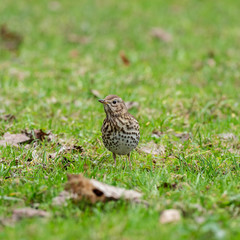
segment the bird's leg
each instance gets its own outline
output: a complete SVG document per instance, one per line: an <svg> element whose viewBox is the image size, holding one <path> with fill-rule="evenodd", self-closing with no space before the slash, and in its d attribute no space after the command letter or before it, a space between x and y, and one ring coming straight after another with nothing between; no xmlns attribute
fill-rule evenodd
<svg viewBox="0 0 240 240"><path fill-rule="evenodd" d="M127 154L130 168L132 171L131 159L130 158L130 154L131 153Z"/></svg>
<svg viewBox="0 0 240 240"><path fill-rule="evenodd" d="M114 158L115 168L116 166L116 155L117 154L113 153L113 160Z"/></svg>

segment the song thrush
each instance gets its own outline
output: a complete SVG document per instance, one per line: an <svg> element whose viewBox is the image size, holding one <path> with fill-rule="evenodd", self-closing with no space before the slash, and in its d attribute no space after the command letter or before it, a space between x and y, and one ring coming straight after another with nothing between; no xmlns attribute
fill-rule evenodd
<svg viewBox="0 0 240 240"><path fill-rule="evenodd" d="M129 113L127 108L123 100L119 97L115 95L110 95L103 99L99 100L100 103L104 104L104 109L106 114L106 118L105 118L101 129L102 133L102 139L104 144L107 149L113 153L114 162L116 167L116 155L127 155L131 169L130 152L137 147L140 138L139 125L137 120Z"/></svg>

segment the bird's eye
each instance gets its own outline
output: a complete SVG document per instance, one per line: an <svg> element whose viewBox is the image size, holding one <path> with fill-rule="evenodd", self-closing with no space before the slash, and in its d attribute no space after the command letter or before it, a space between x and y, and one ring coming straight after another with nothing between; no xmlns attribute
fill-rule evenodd
<svg viewBox="0 0 240 240"><path fill-rule="evenodd" d="M114 99L113 104L116 104L116 101Z"/></svg>

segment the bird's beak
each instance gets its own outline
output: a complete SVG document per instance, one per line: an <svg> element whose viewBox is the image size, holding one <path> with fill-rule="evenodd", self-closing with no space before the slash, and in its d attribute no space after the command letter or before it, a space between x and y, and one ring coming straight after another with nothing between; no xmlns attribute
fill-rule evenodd
<svg viewBox="0 0 240 240"><path fill-rule="evenodd" d="M99 99L98 101L103 104L108 104L108 102L107 101L103 99Z"/></svg>

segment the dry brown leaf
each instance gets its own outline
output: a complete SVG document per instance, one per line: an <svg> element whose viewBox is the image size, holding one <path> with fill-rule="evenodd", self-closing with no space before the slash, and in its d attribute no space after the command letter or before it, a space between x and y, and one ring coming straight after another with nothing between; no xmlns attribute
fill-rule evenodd
<svg viewBox="0 0 240 240"><path fill-rule="evenodd" d="M162 41L167 43L172 41L172 37L171 34L170 34L163 29L161 28L155 27L157 28L153 28L151 31L151 36Z"/></svg>
<svg viewBox="0 0 240 240"><path fill-rule="evenodd" d="M45 217L49 217L51 215L47 212L42 210L31 208L26 208L28 207L24 208L14 209L13 212L12 216L8 218L2 219L0 219L0 223L7 226L15 224L18 221L24 218L42 217L45 218Z"/></svg>
<svg viewBox="0 0 240 240"><path fill-rule="evenodd" d="M169 210L165 210L161 213L159 221L160 221L160 223L164 224L168 223L177 222L181 220L181 214L179 210L173 209L167 209Z"/></svg>
<svg viewBox="0 0 240 240"><path fill-rule="evenodd" d="M129 102L125 102L127 109L129 110L135 107L136 108L140 107L139 106L139 103L138 102L130 101Z"/></svg>
<svg viewBox="0 0 240 240"><path fill-rule="evenodd" d="M105 202L111 200L115 200L115 201L120 199L129 200L135 202L139 202L142 195L142 194L133 190L128 190L121 188L116 187L109 185L103 183L93 179L88 179L80 175L69 174L68 177L68 181L66 185L65 190L77 195L77 197L73 200L77 201L86 200L92 203L99 201Z"/></svg>
<svg viewBox="0 0 240 240"><path fill-rule="evenodd" d="M42 141L43 140L44 140L47 135L48 137L48 134L44 132L40 129L41 130L31 130L33 131L24 130L23 133L24 133L29 137L34 140L34 139L38 139Z"/></svg>
<svg viewBox="0 0 240 240"><path fill-rule="evenodd" d="M7 132L3 135L3 139L1 140L0 141L0 145L5 146L10 145L18 147L18 144L26 143L31 141L31 139L27 136L24 134L11 134Z"/></svg>
<svg viewBox="0 0 240 240"><path fill-rule="evenodd" d="M0 120L8 121L12 121L17 119L16 118L14 115L10 114L5 114L7 115L0 116Z"/></svg>
<svg viewBox="0 0 240 240"><path fill-rule="evenodd" d="M12 218L17 219L15 220L19 220L23 218L41 217L49 217L50 215L49 213L43 210L36 209L32 208L21 208L13 210L13 213Z"/></svg>
<svg viewBox="0 0 240 240"><path fill-rule="evenodd" d="M101 95L98 90L92 89L91 92L92 93L94 97L99 98L101 98Z"/></svg>
<svg viewBox="0 0 240 240"><path fill-rule="evenodd" d="M145 153L155 155L161 155L165 154L165 147L163 145L159 145L155 143L152 141L146 144L146 145L141 147L140 149L139 147L139 151Z"/></svg>
<svg viewBox="0 0 240 240"><path fill-rule="evenodd" d="M30 131L26 130L22 131L22 133L16 134L11 134L7 132L3 135L3 139L1 140L0 141L0 145L4 146L9 145L15 146L18 147L18 144L29 143L30 143L35 140L38 139L42 141L42 140L46 139L49 141L51 141L54 137L54 136L51 132L47 133L43 132L40 128L40 130L34 130Z"/></svg>
<svg viewBox="0 0 240 240"><path fill-rule="evenodd" d="M52 133L51 132L45 133L45 132L41 130L43 129L35 130L28 130L26 129L21 132L23 133L31 139L32 141L37 139L42 141L46 139L46 140L51 141L54 137Z"/></svg>
<svg viewBox="0 0 240 240"><path fill-rule="evenodd" d="M121 50L120 54L119 54L124 65L128 66L129 64L130 66L130 61L129 60L126 56L123 50L122 52Z"/></svg>
<svg viewBox="0 0 240 240"><path fill-rule="evenodd" d="M18 50L22 42L23 38L19 34L9 30L5 23L4 24L0 26L0 42L4 43L3 44L3 47L8 50L13 51L14 51Z"/></svg>

